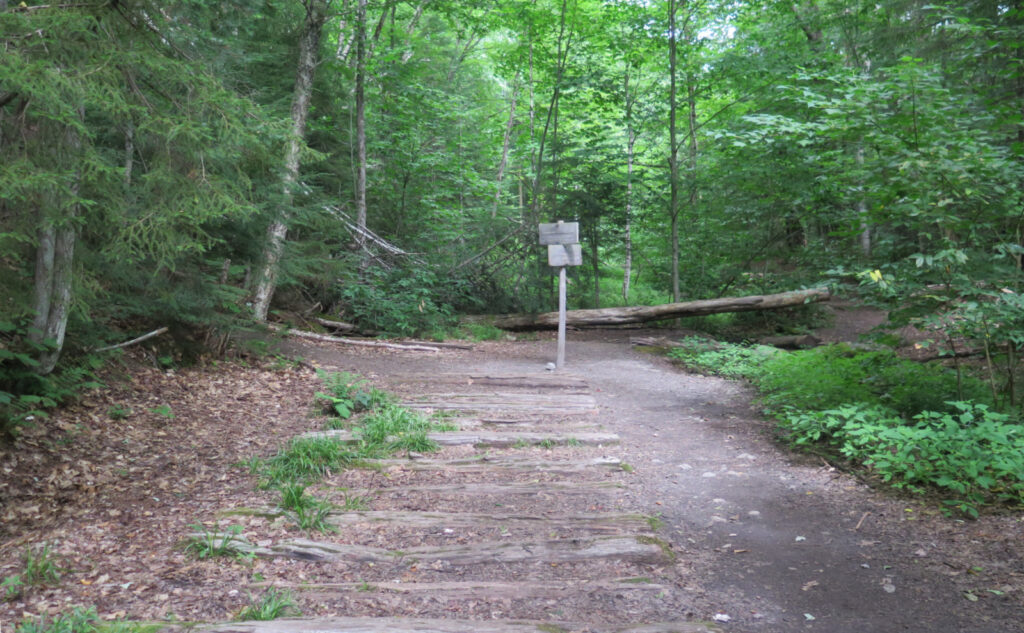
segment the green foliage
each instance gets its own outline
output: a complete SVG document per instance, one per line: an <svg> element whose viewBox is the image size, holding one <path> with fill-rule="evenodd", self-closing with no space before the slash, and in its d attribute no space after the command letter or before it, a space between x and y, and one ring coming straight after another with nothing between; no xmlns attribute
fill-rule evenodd
<svg viewBox="0 0 1024 633"><path fill-rule="evenodd" d="M943 503L968 515L977 516L979 507L994 503L1024 504L1024 432L1018 420L990 409L989 393L982 381L940 367L901 360L892 351L861 351L842 344L789 353L778 352L751 358L749 348L698 339L688 339L672 353L690 366L714 373L752 379L767 410L777 418L788 439L793 445L816 450L823 449L866 467L892 486L919 493L937 489L952 497ZM971 394L975 401L956 401L957 392Z"/></svg>
<svg viewBox="0 0 1024 633"><path fill-rule="evenodd" d="M319 479L359 458L349 447L339 440L327 437L313 437L309 438L297 437L290 440L284 449L268 459L262 464L261 473L262 479L261 486L270 487L288 483L301 482L309 483Z"/></svg>
<svg viewBox="0 0 1024 633"><path fill-rule="evenodd" d="M34 343L28 336L28 329L0 318L0 435L15 436L20 427L31 424L34 420L46 416L48 410L72 399L84 390L101 386L96 380L93 372L100 364L97 358L89 356L79 359L77 363L67 363L56 372L43 377L35 371L38 364L35 359L39 354L52 348L52 345Z"/></svg>
<svg viewBox="0 0 1024 633"><path fill-rule="evenodd" d="M250 595L250 604L241 610L235 619L237 621L266 621L288 616L298 616L302 615L294 596L291 592L271 587L257 598Z"/></svg>
<svg viewBox="0 0 1024 633"><path fill-rule="evenodd" d="M25 584L22 579L20 574L13 574L9 576L6 576L0 584L0 589L3 593L3 600L8 601L13 601L22 595L23 588Z"/></svg>
<svg viewBox="0 0 1024 633"><path fill-rule="evenodd" d="M713 340L694 336L689 336L678 341L678 346L669 351L669 357L696 371L732 378L746 377L754 374L765 361L780 353L776 348L761 345L747 346L719 343Z"/></svg>
<svg viewBox="0 0 1024 633"><path fill-rule="evenodd" d="M301 483L285 483L280 486L281 498L279 506L285 511L285 515L289 518L302 530L325 532L335 531L334 527L330 525L326 521L333 507L331 503L306 493L306 486Z"/></svg>
<svg viewBox="0 0 1024 633"><path fill-rule="evenodd" d="M120 405L113 405L108 411L108 417L114 420L120 420L125 419L132 414L132 408Z"/></svg>
<svg viewBox="0 0 1024 633"><path fill-rule="evenodd" d="M434 425L430 419L419 413L396 405L388 405L376 409L361 420L361 425L354 428L353 433L358 439L358 454L364 458L377 458L386 456L398 451L430 452L438 449L437 445L426 437L428 431L434 430Z"/></svg>
<svg viewBox="0 0 1024 633"><path fill-rule="evenodd" d="M193 524L189 526L194 533L185 544L185 551L200 560L219 557L225 557L239 559L251 559L252 555L240 551L233 545L233 541L242 533L242 526L228 526L221 531L213 531L200 524Z"/></svg>
<svg viewBox="0 0 1024 633"><path fill-rule="evenodd" d="M423 333L446 329L454 323L454 312L450 303L458 294L444 284L435 272L418 268L387 271L373 269L366 280L344 285L339 289L340 301L346 318L366 328L403 336L411 336Z"/></svg>
<svg viewBox="0 0 1024 633"><path fill-rule="evenodd" d="M961 377L959 391L957 375L941 367L901 360L891 351L860 351L845 345L831 345L785 354L778 354L768 358L750 375L761 393L762 401L770 410L785 406L803 410L823 410L854 403L886 407L907 419L923 411L953 411L949 402L963 396L980 403L988 403L990 399L984 383L968 376Z"/></svg>
<svg viewBox="0 0 1024 633"><path fill-rule="evenodd" d="M858 403L820 411L803 411L787 408L778 416L791 441L798 445L826 445L852 461L864 463L885 481L896 487L919 493L936 488L955 497L943 503L976 518L979 508L987 503L1002 502L1017 505L1024 503L1024 433L1019 423L983 405L952 401L949 406L954 412L923 411L909 421L877 406Z"/></svg>
<svg viewBox="0 0 1024 633"><path fill-rule="evenodd" d="M328 393L316 392L316 400L325 403L332 414L343 419L348 419L354 414L375 408L389 401L389 397L386 393L371 386L367 382L348 372L335 373L317 370L317 375L324 383Z"/></svg>
<svg viewBox="0 0 1024 633"><path fill-rule="evenodd" d="M502 340L509 334L501 329L489 324L479 323L466 323L459 326L457 332L460 338L465 338L474 341L483 341Z"/></svg>
<svg viewBox="0 0 1024 633"><path fill-rule="evenodd" d="M59 583L62 570L58 564L55 556L52 551L49 543L45 543L35 548L28 548L23 555L24 570L21 575L22 582L28 585L38 586Z"/></svg>
<svg viewBox="0 0 1024 633"><path fill-rule="evenodd" d="M34 618L30 617L23 620L15 627L15 633L98 633L100 629L100 620L94 607L84 608L75 606L70 613L55 615L51 621L45 615Z"/></svg>

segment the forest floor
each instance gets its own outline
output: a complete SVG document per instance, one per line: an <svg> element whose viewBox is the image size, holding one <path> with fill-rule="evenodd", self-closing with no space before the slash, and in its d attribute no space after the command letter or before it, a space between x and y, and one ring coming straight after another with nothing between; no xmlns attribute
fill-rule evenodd
<svg viewBox="0 0 1024 633"><path fill-rule="evenodd" d="M475 349L417 353L284 341L281 352L305 362L218 363L169 371L132 361L77 404L59 411L0 452L0 579L22 572L26 549L48 543L62 571L60 580L0 603L0 625L8 627L25 617L62 612L75 605L94 606L102 618L177 622L230 620L268 586L290 588L307 618L390 617L381 630L399 630L398 622L456 622L475 621L459 631L609 631L640 623L674 623L645 631L1010 633L1024 630L1024 517L1012 513L988 514L973 522L944 516L935 501L898 495L842 472L817 457L795 454L777 442L771 424L758 414L745 384L684 373L662 357L635 349L629 342L649 330L570 331L565 371L543 372L555 351L552 337L473 344ZM336 519L338 533L303 534L278 515L253 511L275 506L279 494L257 489L257 480L241 462L274 454L289 438L323 425L312 399L322 386L308 365L355 373L423 407L459 401L464 430L548 437L495 448L449 446L423 459L394 459L378 468L336 472L312 489L338 503L360 496L367 508ZM195 560L181 546L198 524L213 532L234 526L267 557ZM872 311L839 304L836 323L819 337L849 340L879 319ZM596 433L616 433L619 440L587 445ZM520 620L546 623L533 628L515 628ZM302 537L332 544L312 547Z"/></svg>

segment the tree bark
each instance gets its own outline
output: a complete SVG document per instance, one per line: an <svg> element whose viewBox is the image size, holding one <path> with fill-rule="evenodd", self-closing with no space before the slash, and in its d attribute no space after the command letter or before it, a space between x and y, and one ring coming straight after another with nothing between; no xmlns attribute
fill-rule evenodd
<svg viewBox="0 0 1024 633"><path fill-rule="evenodd" d="M285 154L283 182L283 201L276 217L268 227L253 299L254 316L259 321L265 321L276 284L280 260L283 253L291 212L294 188L298 180L301 149L303 145L317 61L318 48L323 25L326 19L327 0L307 0L305 22L300 41L299 56L291 109L292 124Z"/></svg>
<svg viewBox="0 0 1024 633"><path fill-rule="evenodd" d="M361 248L365 242L363 235L367 225L366 184L366 168L367 160L365 118L365 84L366 62L366 0L358 0L357 9L356 40L356 73L355 82L357 157L357 174L355 188L356 225L361 231L356 233L356 242Z"/></svg>
<svg viewBox="0 0 1024 633"><path fill-rule="evenodd" d="M624 81L627 152L626 194L625 209L624 244L624 254L622 295L625 302L629 302L630 285L632 270L632 248L631 225L633 197L633 188L634 150L636 139L636 132L633 126L632 117L632 111L635 97L630 92L630 71L631 67L627 64Z"/></svg>
<svg viewBox="0 0 1024 633"><path fill-rule="evenodd" d="M677 130L677 43L676 20L677 4L676 0L669 0L668 7L669 39L669 75L670 83L669 106L669 138L670 146L669 159L670 181L670 206L669 210L670 220L671 274L672 296L674 302L679 302L680 298L678 217L679 211L679 176Z"/></svg>
<svg viewBox="0 0 1024 633"><path fill-rule="evenodd" d="M681 302L652 306L637 306L567 311L566 316L567 325L578 327L619 325L672 319L687 316L701 316L718 313L776 309L830 300L830 292L826 287L766 295L760 295ZM550 312L537 315L523 314L495 315L466 317L466 321L487 323L506 330L530 330L553 329L558 325L558 312Z"/></svg>
<svg viewBox="0 0 1024 633"><path fill-rule="evenodd" d="M76 201L69 205L67 216L57 223L44 217L39 230L34 276L34 306L35 314L29 340L45 346L38 354L36 372L41 375L47 375L53 371L62 352L72 298L73 264L77 232L76 219L80 209ZM63 142L76 157L80 152L81 140L74 128L66 127ZM77 198L82 174L78 172L75 176L70 192L72 198ZM79 117L84 120L84 110L79 110Z"/></svg>
<svg viewBox="0 0 1024 633"><path fill-rule="evenodd" d="M492 219L496 218L498 207L500 202L503 178L507 165L512 133L514 128L518 93L519 89L518 84L519 75L518 72L513 80L510 109L503 140L502 156L499 165L496 179L497 183L491 217Z"/></svg>

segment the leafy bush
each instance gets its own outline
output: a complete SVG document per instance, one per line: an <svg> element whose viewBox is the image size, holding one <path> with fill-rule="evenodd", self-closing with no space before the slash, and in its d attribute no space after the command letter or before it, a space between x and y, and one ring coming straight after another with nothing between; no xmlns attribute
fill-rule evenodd
<svg viewBox="0 0 1024 633"><path fill-rule="evenodd" d="M384 392L370 386L368 382L359 378L353 374L346 372L336 373L317 370L317 374L324 383L328 393L316 392L315 400L326 403L331 413L343 419L347 419L356 413L371 409L389 401L389 396Z"/></svg>
<svg viewBox="0 0 1024 633"><path fill-rule="evenodd" d="M389 271L373 268L362 282L344 284L339 290L343 313L346 318L368 329L404 336L411 336L426 332L443 330L453 323L454 317L448 290L433 271L418 269L397 269Z"/></svg>
<svg viewBox="0 0 1024 633"><path fill-rule="evenodd" d="M765 360L779 353L776 348L760 345L744 346L721 343L701 337L692 336L683 338L669 353L670 357L695 370L705 373L733 378L751 376Z"/></svg>
<svg viewBox="0 0 1024 633"><path fill-rule="evenodd" d="M47 415L46 410L53 408L72 398L83 390L101 386L96 380L92 372L102 364L98 358L87 356L75 364L64 364L57 372L44 376L35 372L38 365L35 357L49 348L46 344L38 344L28 339L27 329L12 322L0 319L0 435L15 436L19 428Z"/></svg>
<svg viewBox="0 0 1024 633"><path fill-rule="evenodd" d="M992 411L985 405L961 402L949 402L956 413L926 411L918 414L910 422L878 406L853 404L822 411L800 411L791 408L779 413L779 418L791 441L799 445L826 444L849 459L866 464L885 481L897 487L920 493L932 486L955 494L946 504L974 517L978 515L977 507L996 501L1024 504L1024 430L1005 415Z"/></svg>
<svg viewBox="0 0 1024 633"><path fill-rule="evenodd" d="M991 398L983 382L967 376L962 377L960 390L956 375L939 366L921 364L900 359L892 351L861 351L842 344L771 356L749 375L761 393L763 403L771 410L786 406L804 410L825 410L852 403L882 406L908 418L925 411L953 412L949 401L970 400L988 404Z"/></svg>

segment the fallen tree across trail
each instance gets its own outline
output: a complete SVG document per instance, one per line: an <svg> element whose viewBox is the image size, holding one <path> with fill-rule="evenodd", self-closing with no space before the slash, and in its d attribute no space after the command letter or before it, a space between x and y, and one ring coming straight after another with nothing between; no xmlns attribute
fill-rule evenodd
<svg viewBox="0 0 1024 633"><path fill-rule="evenodd" d="M774 294L719 298L649 306L635 306L595 309L570 310L566 312L566 325L576 327L622 325L720 313L775 309L829 300L831 295L827 288L814 288ZM504 330L530 330L555 329L558 325L558 311L539 314L479 315L464 317L465 322L489 324Z"/></svg>

